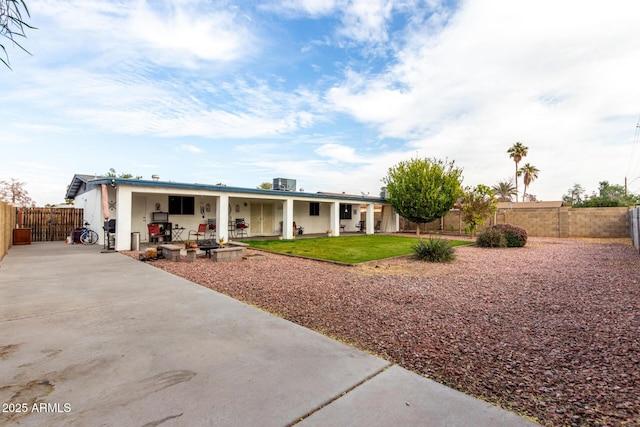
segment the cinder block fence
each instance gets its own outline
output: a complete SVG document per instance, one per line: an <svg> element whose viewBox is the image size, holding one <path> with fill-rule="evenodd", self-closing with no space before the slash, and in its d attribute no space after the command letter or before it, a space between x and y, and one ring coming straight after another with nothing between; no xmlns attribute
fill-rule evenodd
<svg viewBox="0 0 640 427"><path fill-rule="evenodd" d="M483 226L478 227L478 231L494 224L508 223L519 226L527 230L528 235L534 237L581 237L604 238L621 238L630 236L630 208L623 207L601 208L573 208L564 206L558 207L529 207L513 206L520 205L515 203L509 208L499 208L492 217L485 219ZM423 225L421 230L425 232L438 233L469 234L469 225L463 221L459 210L452 210L445 217ZM399 227L405 231L415 231L416 224L402 219Z"/></svg>

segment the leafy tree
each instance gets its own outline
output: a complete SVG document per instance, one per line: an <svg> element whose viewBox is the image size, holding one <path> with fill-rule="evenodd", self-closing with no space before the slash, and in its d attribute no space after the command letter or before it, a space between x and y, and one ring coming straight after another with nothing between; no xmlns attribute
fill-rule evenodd
<svg viewBox="0 0 640 427"><path fill-rule="evenodd" d="M527 188L534 180L538 178L539 169L527 163L518 171L518 175L523 175L524 188L523 197L523 202L525 201L525 197L527 193Z"/></svg>
<svg viewBox="0 0 640 427"><path fill-rule="evenodd" d="M485 185L479 184L474 188L466 187L463 198L461 211L463 221L469 224L472 236L474 235L478 225L484 224L484 219L493 214L496 210L497 199L492 189Z"/></svg>
<svg viewBox="0 0 640 427"><path fill-rule="evenodd" d="M24 207L35 207L35 202L29 197L27 190L23 187L27 184L20 182L13 178L11 178L11 182L4 181L0 181L0 200L10 203L15 206Z"/></svg>
<svg viewBox="0 0 640 427"><path fill-rule="evenodd" d="M507 150L507 153L509 153L509 157L514 159L515 165L515 181L516 203L518 200L518 177L520 176L518 166L519 162L528 154L528 148L521 143L517 141L514 145Z"/></svg>
<svg viewBox="0 0 640 427"><path fill-rule="evenodd" d="M613 185L606 181L600 181L599 186L598 193L592 193L592 195L581 202L573 205L573 207L618 207L633 206L640 203L640 195L626 192L624 186L620 185Z"/></svg>
<svg viewBox="0 0 640 427"><path fill-rule="evenodd" d="M269 182L262 182L257 188L257 189L270 190L273 188L273 184Z"/></svg>
<svg viewBox="0 0 640 427"><path fill-rule="evenodd" d="M132 174L128 173L124 173L116 174L116 172L114 168L110 168L108 173L105 174L105 177L116 178L131 179L135 179L139 180L143 178L142 176L135 176Z"/></svg>
<svg viewBox="0 0 640 427"><path fill-rule="evenodd" d="M570 203L573 205L577 205L583 202L585 195L586 191L579 183L574 183L573 187L569 189L562 199L565 202Z"/></svg>
<svg viewBox="0 0 640 427"><path fill-rule="evenodd" d="M405 162L401 162L390 168L387 175L383 180L387 188L387 195L386 199L394 208L398 214L411 221L418 223L416 234L420 235L420 224L427 223L445 215L453 206L462 193L461 182L462 169L455 167L454 163L435 159L422 159L416 158Z"/></svg>
<svg viewBox="0 0 640 427"><path fill-rule="evenodd" d="M499 202L511 202L515 196L517 198L517 191L513 183L513 179L508 179L510 180L498 182L497 184L492 187L492 189L497 197Z"/></svg>
<svg viewBox="0 0 640 427"><path fill-rule="evenodd" d="M25 22L23 16L31 17L24 0L0 0L0 36L5 38L25 52L30 53L15 39L18 37L26 38L25 28L34 29L36 28ZM4 54L4 58L0 58L0 60L6 67L10 69L8 54L4 44L0 43L0 48Z"/></svg>

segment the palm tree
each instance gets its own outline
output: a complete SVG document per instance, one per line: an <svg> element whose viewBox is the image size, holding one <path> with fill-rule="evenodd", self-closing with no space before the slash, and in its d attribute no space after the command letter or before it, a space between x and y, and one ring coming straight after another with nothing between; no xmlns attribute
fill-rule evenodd
<svg viewBox="0 0 640 427"><path fill-rule="evenodd" d="M499 182L495 185L492 188L495 194L498 198L498 202L511 202L515 195L517 198L517 193L513 183L513 178L508 180Z"/></svg>
<svg viewBox="0 0 640 427"><path fill-rule="evenodd" d="M518 171L518 175L523 175L523 181L525 186L523 196L523 201L524 203L524 198L526 194L527 188L534 180L538 178L539 169L527 163Z"/></svg>
<svg viewBox="0 0 640 427"><path fill-rule="evenodd" d="M515 183L516 201L517 203L518 187L518 178L519 174L518 169L518 165L522 158L526 156L528 152L528 148L521 143L517 141L514 145L507 150L510 156L515 162Z"/></svg>

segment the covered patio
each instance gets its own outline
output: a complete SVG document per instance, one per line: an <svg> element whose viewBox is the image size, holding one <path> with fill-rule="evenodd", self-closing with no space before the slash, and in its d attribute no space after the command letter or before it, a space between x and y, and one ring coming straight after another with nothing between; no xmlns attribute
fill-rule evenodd
<svg viewBox="0 0 640 427"><path fill-rule="evenodd" d="M309 234L338 236L344 232L354 233L360 231L370 235L377 231L394 232L398 230L398 217L384 199L344 194L252 189L219 185L191 184L162 181L102 177L91 179L84 175L75 175L66 197L76 199L76 206L83 207L86 220L94 230L100 230L105 220L115 220L115 250L130 250L133 233L139 233L140 242L149 242L153 236L149 235L149 224L158 224L162 232L162 240L180 242L205 238L223 240L263 237L287 239ZM194 235L201 224L204 235Z"/></svg>

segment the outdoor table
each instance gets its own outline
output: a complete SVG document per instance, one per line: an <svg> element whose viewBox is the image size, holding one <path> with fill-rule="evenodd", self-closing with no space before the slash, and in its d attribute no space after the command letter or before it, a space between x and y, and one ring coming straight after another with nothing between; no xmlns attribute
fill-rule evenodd
<svg viewBox="0 0 640 427"><path fill-rule="evenodd" d="M171 229L172 237L172 241L184 242L181 236L182 236L183 233L185 229L184 227L175 228L175 227Z"/></svg>

